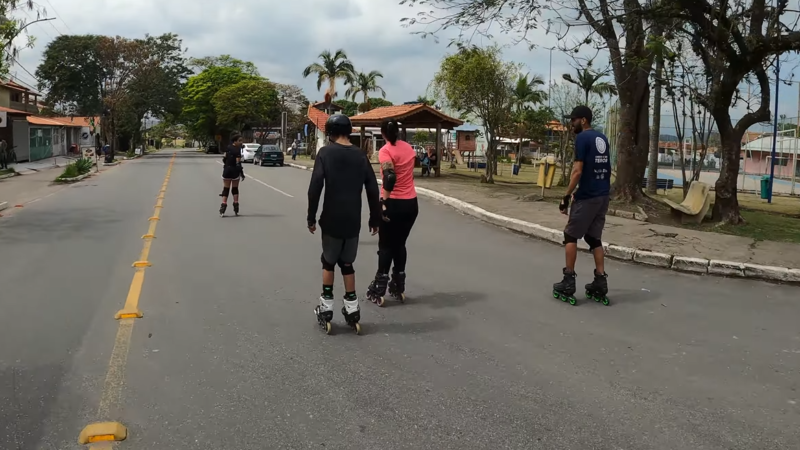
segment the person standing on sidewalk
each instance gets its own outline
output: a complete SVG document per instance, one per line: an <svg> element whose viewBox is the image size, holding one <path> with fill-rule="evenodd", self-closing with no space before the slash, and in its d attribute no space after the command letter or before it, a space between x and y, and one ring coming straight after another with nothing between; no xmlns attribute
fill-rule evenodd
<svg viewBox="0 0 800 450"><path fill-rule="evenodd" d="M352 132L352 125L349 118L342 114L333 114L326 122L325 131L332 142L320 149L315 160L308 192L307 226L312 235L317 229L317 212L324 187L323 209L319 221L322 234L322 293L314 311L319 323L330 333L334 307L333 287L335 265L339 266L345 286L344 304L342 311L346 323L360 333L360 309L356 288L354 263L357 255L361 227L362 191L366 191L370 211L369 226L372 235L377 234L381 218L378 184L372 167L361 149L350 142L349 137Z"/></svg>
<svg viewBox="0 0 800 450"><path fill-rule="evenodd" d="M4 139L0 139L0 170L8 169L8 166L10 153L8 150L8 144Z"/></svg>
<svg viewBox="0 0 800 450"><path fill-rule="evenodd" d="M291 146L292 160L296 160L297 152L297 143L295 142L293 142Z"/></svg>
<svg viewBox="0 0 800 450"><path fill-rule="evenodd" d="M382 123L381 132L386 144L379 151L379 158L382 180L382 196L381 196L383 219L380 225L378 249L378 268L375 278L369 286L367 292L368 299L379 306L383 306L385 294L388 286L389 293L402 301L404 299L407 255L406 242L418 216L418 203L413 174L416 158L416 151L406 142L398 139L399 127L395 120L387 120ZM391 282L389 278L390 268L392 271Z"/></svg>
<svg viewBox="0 0 800 450"><path fill-rule="evenodd" d="M558 295L563 300L575 305L576 278L575 267L577 256L577 241L582 238L588 244L595 261L594 281L585 286L588 295L595 300L608 304L606 296L608 291L607 278L604 268L604 251L601 240L609 204L611 168L609 154L609 145L606 135L592 128L592 110L586 106L576 106L567 118L571 121L572 131L576 133L575 146L575 158L567 191L559 207L560 211L569 217L564 233L564 240L566 256L566 266L563 270L563 280L553 286L554 296ZM569 203L573 200L571 208Z"/></svg>

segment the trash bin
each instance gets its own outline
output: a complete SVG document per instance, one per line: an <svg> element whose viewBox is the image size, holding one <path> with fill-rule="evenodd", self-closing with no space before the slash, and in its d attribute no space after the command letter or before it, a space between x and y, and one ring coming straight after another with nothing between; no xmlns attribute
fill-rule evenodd
<svg viewBox="0 0 800 450"><path fill-rule="evenodd" d="M761 187L761 191L760 195L761 199L768 199L769 188L770 178L769 176L762 176L760 185Z"/></svg>
<svg viewBox="0 0 800 450"><path fill-rule="evenodd" d="M518 164L513 164L512 167L512 171L514 176L519 175L520 167L520 165Z"/></svg>

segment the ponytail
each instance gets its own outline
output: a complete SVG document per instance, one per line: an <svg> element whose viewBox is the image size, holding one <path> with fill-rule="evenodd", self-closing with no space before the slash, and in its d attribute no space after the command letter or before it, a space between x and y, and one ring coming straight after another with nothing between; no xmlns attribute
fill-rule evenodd
<svg viewBox="0 0 800 450"><path fill-rule="evenodd" d="M391 119L383 121L381 128L381 132L386 140L393 145L395 145L398 139L399 133L399 127L397 121Z"/></svg>

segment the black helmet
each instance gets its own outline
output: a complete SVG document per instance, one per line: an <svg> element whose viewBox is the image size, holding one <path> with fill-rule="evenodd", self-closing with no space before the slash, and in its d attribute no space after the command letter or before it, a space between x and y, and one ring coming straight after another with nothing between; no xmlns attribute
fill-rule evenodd
<svg viewBox="0 0 800 450"><path fill-rule="evenodd" d="M325 125L325 131L327 136L350 136L352 132L352 125L350 120L345 114L334 114L329 117Z"/></svg>

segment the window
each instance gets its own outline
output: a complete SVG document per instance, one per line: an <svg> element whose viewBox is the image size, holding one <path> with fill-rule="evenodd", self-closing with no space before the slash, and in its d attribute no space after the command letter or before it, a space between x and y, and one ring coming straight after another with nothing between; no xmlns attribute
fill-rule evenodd
<svg viewBox="0 0 800 450"><path fill-rule="evenodd" d="M472 137L470 134L465 134L465 138L464 136L465 141L470 141Z"/></svg>

